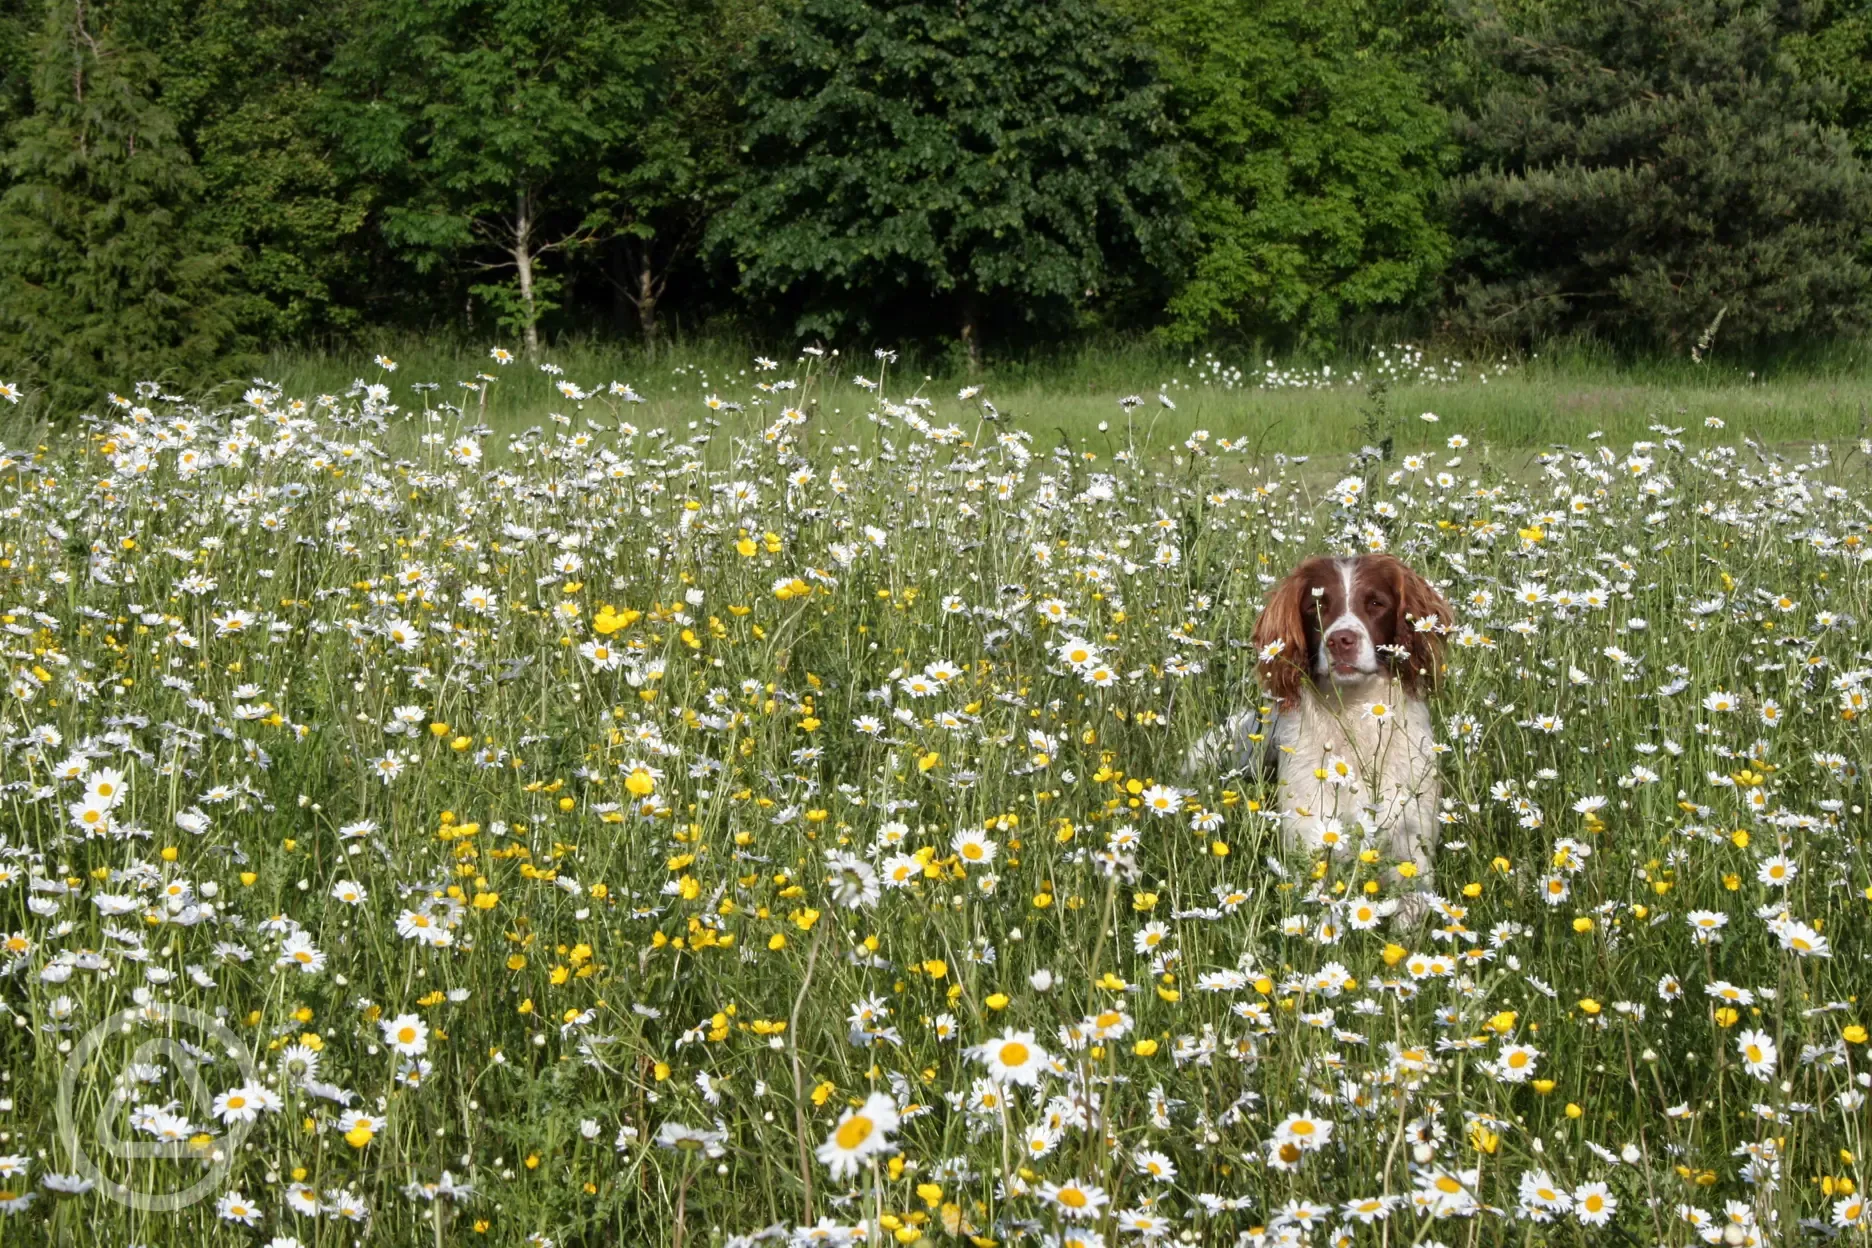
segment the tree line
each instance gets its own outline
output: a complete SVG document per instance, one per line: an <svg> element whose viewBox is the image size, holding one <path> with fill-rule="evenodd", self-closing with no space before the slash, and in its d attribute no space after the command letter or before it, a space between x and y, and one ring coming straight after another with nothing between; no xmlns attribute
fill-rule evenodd
<svg viewBox="0 0 1872 1248"><path fill-rule="evenodd" d="M627 337L653 347L674 333L727 326L767 339L850 336L935 343L964 360L1099 333L1152 333L1171 343L1329 344L1374 323L1499 345L1581 334L1640 349L1686 351L1713 332L1750 347L1859 331L1868 316L1866 244L1872 213L1872 0L576 0L0 0L0 368L54 394L85 395L132 378L206 379L271 346L341 343L390 329L508 340L531 352L550 336Z"/></svg>

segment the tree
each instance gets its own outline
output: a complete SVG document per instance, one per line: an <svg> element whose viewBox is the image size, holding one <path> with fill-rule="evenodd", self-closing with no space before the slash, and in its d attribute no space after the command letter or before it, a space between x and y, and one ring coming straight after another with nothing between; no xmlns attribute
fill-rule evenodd
<svg viewBox="0 0 1872 1248"><path fill-rule="evenodd" d="M31 99L33 32L39 7L28 0L0 0L0 134L18 118L30 111Z"/></svg>
<svg viewBox="0 0 1872 1248"><path fill-rule="evenodd" d="M1330 336L1347 312L1403 305L1430 286L1449 253L1436 208L1448 152L1446 119L1427 99L1427 87L1378 37L1379 29L1359 5L1308 0L1128 0L1160 58L1171 95L1171 113L1183 137L1183 180L1190 191L1197 250L1188 279L1170 302L1172 339L1188 342L1230 325L1258 334L1320 338Z"/></svg>
<svg viewBox="0 0 1872 1248"><path fill-rule="evenodd" d="M546 268L547 257L588 245L600 237L608 223L597 202L600 176L652 101L650 89L669 14L661 0L372 0L362 6L357 31L333 60L334 98L327 121L359 169L382 185L381 226L388 241L423 273L465 259L480 273L511 272L511 277L474 286L474 294L496 307L501 326L518 331L529 354L538 353L540 321L554 308L561 281Z"/></svg>
<svg viewBox="0 0 1872 1248"><path fill-rule="evenodd" d="M626 136L622 147L601 169L599 205L613 236L607 277L636 314L645 349L654 349L660 336L660 313L672 273L695 256L711 221L731 201L741 119L734 89L737 66L765 12L757 0L697 0L670 23L654 84L656 104Z"/></svg>
<svg viewBox="0 0 1872 1248"><path fill-rule="evenodd" d="M1471 332L1528 340L1539 335L1580 332L1671 350L1686 350L1720 317L1725 341L1751 344L1842 331L1863 322L1868 274L1857 256L1872 207L1867 175L1843 131L1820 122L1833 86L1800 76L1782 41L1795 29L1787 8L1758 0L1582 0L1505 19L1498 10L1478 13L1473 35L1479 56L1492 72L1458 129L1469 169L1451 189L1452 230L1458 241L1452 324Z"/></svg>
<svg viewBox="0 0 1872 1248"><path fill-rule="evenodd" d="M265 338L282 341L357 325L371 266L371 240L364 236L371 187L339 173L334 143L318 126L326 66L355 6L344 2L309 6L301 0L136 0L138 27L162 64L162 100L189 146L202 181L200 228L241 248L244 257L237 277L246 302L242 316Z"/></svg>
<svg viewBox="0 0 1872 1248"><path fill-rule="evenodd" d="M1814 79L1830 79L1840 88L1829 100L1834 106L1825 116L1845 128L1862 158L1872 155L1872 3L1867 0L1818 0L1810 6L1811 20L1806 29L1790 38L1787 44L1805 76Z"/></svg>
<svg viewBox="0 0 1872 1248"><path fill-rule="evenodd" d="M239 253L198 228L201 182L169 114L154 101L154 58L114 30L112 6L92 0L53 0L35 43L32 111L9 126L4 162L10 182L0 200L0 339L59 407L92 399L100 387L149 378L180 384L203 381L216 368L235 365L244 343L228 271Z"/></svg>
<svg viewBox="0 0 1872 1248"><path fill-rule="evenodd" d="M1172 134L1150 61L1118 17L1094 0L802 0L779 15L776 30L757 45L744 95L749 111L747 176L712 236L737 262L744 291L785 304L801 333L871 326L890 303L937 301L972 364L978 360L983 319L990 304L1026 317L1072 310L1175 265L1184 227Z"/></svg>

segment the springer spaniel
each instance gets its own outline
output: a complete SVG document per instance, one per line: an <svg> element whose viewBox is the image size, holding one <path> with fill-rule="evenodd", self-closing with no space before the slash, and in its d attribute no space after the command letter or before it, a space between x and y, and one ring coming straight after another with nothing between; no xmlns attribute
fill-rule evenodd
<svg viewBox="0 0 1872 1248"><path fill-rule="evenodd" d="M1369 844L1394 863L1416 864L1410 891L1397 902L1396 923L1407 926L1426 912L1433 883L1431 857L1437 836L1440 787L1430 716L1423 696L1438 681L1443 632L1455 619L1448 603L1421 575L1390 554L1338 558L1316 557L1301 562L1274 590L1252 633L1259 652L1258 674L1274 709L1267 724L1254 707L1235 713L1195 745L1188 760L1188 771L1217 768L1259 776L1272 764L1277 768L1283 840L1288 849L1327 850L1337 857L1351 857ZM1394 868L1385 877L1395 884L1401 879Z"/></svg>

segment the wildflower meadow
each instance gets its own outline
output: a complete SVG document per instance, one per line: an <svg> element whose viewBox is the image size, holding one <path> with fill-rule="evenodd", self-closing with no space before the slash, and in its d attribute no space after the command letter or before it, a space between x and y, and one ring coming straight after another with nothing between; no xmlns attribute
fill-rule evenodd
<svg viewBox="0 0 1872 1248"><path fill-rule="evenodd" d="M1285 455L1254 429L1152 436L1175 395L1126 397L1096 431L1029 427L977 387L931 393L881 354L854 377L812 352L653 407L626 381L558 374L552 409L497 428L484 417L488 390L536 366L496 351L480 377L413 382L393 365L329 395L259 383L217 406L142 384L86 419L0 449L0 943L0 1245L830 1244L1396 1246L1866 1243L1872 868L1865 855L1872 444L1763 443L1718 419L1510 454L1431 412L1374 415L1369 446L1349 459ZM1269 779L1187 771L1191 742L1258 695L1250 631L1269 586L1306 554L1391 550L1433 579L1457 609L1434 711L1444 786L1437 900L1422 924L1393 922L1392 861L1283 856Z"/></svg>

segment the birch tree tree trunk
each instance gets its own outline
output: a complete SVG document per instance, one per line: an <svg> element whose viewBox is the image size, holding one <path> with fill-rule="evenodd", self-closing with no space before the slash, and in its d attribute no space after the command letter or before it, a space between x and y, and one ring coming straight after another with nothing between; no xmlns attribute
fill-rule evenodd
<svg viewBox="0 0 1872 1248"><path fill-rule="evenodd" d="M534 224L530 191L523 186L516 196L516 213L513 225L511 253L515 265L522 306L522 331L524 352L530 359L539 355L538 312L533 270L535 254L531 244Z"/></svg>
<svg viewBox="0 0 1872 1248"><path fill-rule="evenodd" d="M971 376L979 372L981 360L979 336L979 306L977 297L973 291L962 294L960 335L966 358L968 371Z"/></svg>
<svg viewBox="0 0 1872 1248"><path fill-rule="evenodd" d="M662 284L656 279L649 249L646 245L639 262L637 278L638 284L638 295L634 301L638 311L645 349L647 353L654 351L658 334L657 308Z"/></svg>

